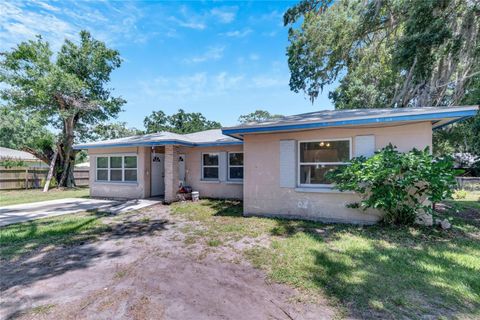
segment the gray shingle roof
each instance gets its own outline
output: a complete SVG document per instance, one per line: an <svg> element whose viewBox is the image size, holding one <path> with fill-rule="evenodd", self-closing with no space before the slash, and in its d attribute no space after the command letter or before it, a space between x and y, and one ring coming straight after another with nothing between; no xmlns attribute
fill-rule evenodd
<svg viewBox="0 0 480 320"><path fill-rule="evenodd" d="M412 108L404 108L368 109L329 110L325 110L282 117L260 122L251 122L235 126L222 128L224 130L242 128L265 127L307 123L339 121L346 120L359 119L395 117L406 115L420 115L434 114L451 111L474 110L478 110L478 106L462 106L460 107L434 107Z"/></svg>
<svg viewBox="0 0 480 320"><path fill-rule="evenodd" d="M184 135L164 131L157 133L108 140L79 144L74 146L75 149L103 148L114 147L143 146L165 145L168 144L175 144L189 146L215 145L243 143L237 139L222 134L221 129L213 129Z"/></svg>
<svg viewBox="0 0 480 320"><path fill-rule="evenodd" d="M0 147L0 159L22 160L27 161L38 161L40 160L33 155L27 152L11 149L10 148Z"/></svg>
<svg viewBox="0 0 480 320"><path fill-rule="evenodd" d="M223 145L228 144L241 144L242 135L251 132L259 132L301 130L332 126L338 127L359 124L389 123L403 121L432 121L436 127L468 117L472 116L478 111L478 106L466 106L462 107L438 107L383 109L326 110L283 117L261 122L252 122L235 126L209 130L184 135L168 132L163 132L81 144L73 146L77 149L140 146L150 146L172 144L191 146Z"/></svg>

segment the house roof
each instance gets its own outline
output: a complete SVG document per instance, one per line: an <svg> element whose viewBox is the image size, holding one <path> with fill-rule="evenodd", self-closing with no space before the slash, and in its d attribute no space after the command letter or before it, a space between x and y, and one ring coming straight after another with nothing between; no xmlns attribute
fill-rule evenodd
<svg viewBox="0 0 480 320"><path fill-rule="evenodd" d="M451 123L474 116L478 111L478 106L460 106L456 107L437 107L382 109L360 109L338 110L326 110L282 117L260 122L251 122L231 127L227 127L222 129L223 134L242 139L244 134L273 132L284 131L293 131L314 129L328 127L340 127L374 125L390 125L401 122L418 122L431 121L434 129L438 128Z"/></svg>
<svg viewBox="0 0 480 320"><path fill-rule="evenodd" d="M460 120L474 116L478 111L478 106L462 106L458 107L437 107L382 109L327 110L281 117L268 121L247 123L236 126L209 130L188 134L178 134L164 131L157 133L80 144L74 145L75 149L107 148L112 147L125 147L169 145L173 144L193 147L198 146L215 146L241 144L244 134L308 130L329 127L354 127L370 125L381 126L390 126L399 123L409 123L430 121L435 129Z"/></svg>
<svg viewBox="0 0 480 320"><path fill-rule="evenodd" d="M27 152L22 151L3 147L0 147L0 159L10 159L14 160L33 161L41 161L33 155Z"/></svg>
<svg viewBox="0 0 480 320"><path fill-rule="evenodd" d="M88 143L78 144L73 147L76 149L87 149L98 148L119 147L148 146L169 145L171 144L187 146L215 146L222 145L243 144L238 139L223 135L221 129L214 129L188 134L178 134L165 131L151 134L134 136Z"/></svg>

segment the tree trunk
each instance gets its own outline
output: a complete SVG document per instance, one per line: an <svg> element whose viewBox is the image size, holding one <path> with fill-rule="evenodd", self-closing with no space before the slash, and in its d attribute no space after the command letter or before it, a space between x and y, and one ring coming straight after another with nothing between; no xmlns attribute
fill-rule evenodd
<svg viewBox="0 0 480 320"><path fill-rule="evenodd" d="M63 156L62 171L58 185L60 187L65 187L70 188L75 186L74 177L73 173L75 160L75 153L73 149L74 138L75 116L72 116L64 119L64 131L63 148L62 152Z"/></svg>
<svg viewBox="0 0 480 320"><path fill-rule="evenodd" d="M53 158L50 165L47 177L45 183L44 187L43 192L47 192L50 186L50 183L53 176L55 165L57 158L58 152L58 148L54 153Z"/></svg>

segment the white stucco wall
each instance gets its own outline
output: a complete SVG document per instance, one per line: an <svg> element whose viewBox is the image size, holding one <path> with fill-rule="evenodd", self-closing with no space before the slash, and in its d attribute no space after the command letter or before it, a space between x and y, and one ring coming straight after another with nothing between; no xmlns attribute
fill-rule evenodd
<svg viewBox="0 0 480 320"><path fill-rule="evenodd" d="M201 197L225 199L241 199L243 196L243 182L223 181L202 181L201 174L202 153L213 152L226 152L243 151L243 145L234 145L232 146L210 147L196 147L192 148L186 147L179 148L179 154L185 154L186 184L192 187L194 191L199 191Z"/></svg>
<svg viewBox="0 0 480 320"><path fill-rule="evenodd" d="M150 169L150 155L152 151L150 147L132 147L128 148L102 148L89 150L90 164L90 196L102 198L124 198L128 199L143 198L148 198L150 195L151 182ZM225 152L242 151L242 145L234 145L236 146L213 147L177 147L178 154L185 154L186 184L191 186L194 190L199 191L201 197L225 199L241 199L243 196L243 182L235 181L202 181L201 176L201 161L202 153L207 152ZM127 154L136 154L138 158L138 162L137 183L96 181L96 157L100 155L110 155ZM156 152L161 154L165 152L163 147L156 147Z"/></svg>
<svg viewBox="0 0 480 320"><path fill-rule="evenodd" d="M150 149L143 147L131 147L129 148L117 148L95 149L89 149L88 153L90 161L90 197L107 198L132 199L139 198L147 198L150 194ZM96 157L102 155L117 155L120 154L133 154L137 155L137 182L118 182L96 181Z"/></svg>
<svg viewBox="0 0 480 320"><path fill-rule="evenodd" d="M353 138L358 135L375 135L375 146L378 150L391 142L402 152L408 151L415 147L421 149L432 145L432 130L429 122L392 127L361 128L333 128L287 133L244 135L244 159L245 163L244 184L244 215L260 215L290 217L296 217L334 222L373 223L380 219L380 214L372 210L367 212L356 209L346 208L345 205L358 200L357 195L350 193L328 192L307 192L301 191L297 188L280 188L280 141L292 139L297 140L313 140L345 138ZM355 154L354 144L352 143L352 154Z"/></svg>

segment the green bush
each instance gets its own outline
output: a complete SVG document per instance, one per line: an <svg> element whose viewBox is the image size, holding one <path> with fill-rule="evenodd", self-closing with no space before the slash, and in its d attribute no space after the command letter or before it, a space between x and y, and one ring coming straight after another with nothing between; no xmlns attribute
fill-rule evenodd
<svg viewBox="0 0 480 320"><path fill-rule="evenodd" d="M462 189L463 190L456 190L453 194L453 198L456 199L466 199L468 193L467 191Z"/></svg>
<svg viewBox="0 0 480 320"><path fill-rule="evenodd" d="M50 181L49 188L53 188L58 186L58 183L55 177L51 177L53 178ZM40 184L42 188L45 186L46 182L46 178L42 178Z"/></svg>
<svg viewBox="0 0 480 320"><path fill-rule="evenodd" d="M25 162L21 160L3 159L4 160L0 160L0 166L2 166L8 169L8 168L17 167L22 167L26 166Z"/></svg>
<svg viewBox="0 0 480 320"><path fill-rule="evenodd" d="M428 148L422 151L415 149L409 152L403 153L398 152L396 148L390 144L370 158L360 157L352 159L350 165L341 167L329 173L327 177L335 183L337 189L344 191L354 191L360 195L362 200L357 204L352 204L363 209L372 208L378 209L384 213L384 221L393 224L410 224L414 222L417 213L423 210L432 213L432 203L436 203L452 196L452 189L455 184L455 176L459 170L454 170L452 158L446 157L435 157L431 155Z"/></svg>

